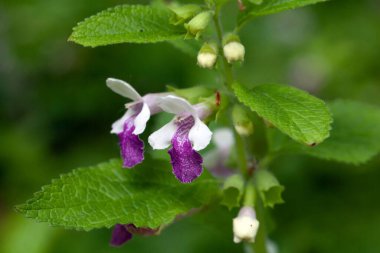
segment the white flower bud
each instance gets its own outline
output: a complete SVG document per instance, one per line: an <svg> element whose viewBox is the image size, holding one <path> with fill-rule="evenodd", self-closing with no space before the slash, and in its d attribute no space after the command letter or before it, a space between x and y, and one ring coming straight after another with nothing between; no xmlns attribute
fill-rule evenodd
<svg viewBox="0 0 380 253"><path fill-rule="evenodd" d="M217 58L216 54L208 53L199 53L197 57L197 61L199 66L203 68L211 68L213 67L215 63Z"/></svg>
<svg viewBox="0 0 380 253"><path fill-rule="evenodd" d="M252 243L256 240L255 239L259 226L259 222L256 218L255 210L251 207L246 206L246 207L241 208L237 217L233 219L233 227L234 239L233 239L235 243L239 243L243 241L246 241Z"/></svg>
<svg viewBox="0 0 380 253"><path fill-rule="evenodd" d="M197 57L197 62L200 67L205 68L211 68L215 65L217 58L217 47L213 44L205 43L200 50Z"/></svg>
<svg viewBox="0 0 380 253"><path fill-rule="evenodd" d="M232 41L232 42L227 43L223 48L224 55L229 63L231 63L237 61L244 61L245 52L245 48L244 47L241 43L236 41Z"/></svg>

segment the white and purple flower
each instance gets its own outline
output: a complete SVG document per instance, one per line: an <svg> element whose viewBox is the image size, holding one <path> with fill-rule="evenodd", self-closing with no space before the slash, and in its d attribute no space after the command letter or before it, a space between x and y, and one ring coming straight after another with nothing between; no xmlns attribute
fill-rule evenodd
<svg viewBox="0 0 380 253"><path fill-rule="evenodd" d="M120 119L113 123L111 132L118 135L120 143L121 155L123 159L123 167L127 168L131 168L140 163L144 160L144 142L137 136L145 130L147 122L152 114L162 111L158 104L159 99L171 93L148 94L142 97L133 87L124 81L112 78L108 78L106 82L107 86L116 93L134 101L126 105L127 111Z"/></svg>
<svg viewBox="0 0 380 253"><path fill-rule="evenodd" d="M203 160L201 156L197 151L204 149L210 142L212 135L210 129L201 121L210 115L212 111L204 102L193 106L186 100L182 98L170 95L161 99L159 106L163 109L161 110L177 115L174 119L160 129L149 136L149 142L153 149L165 149L172 145L172 147L168 152L170 155L174 175L183 183L189 183L191 182L201 175L203 169L202 166Z"/></svg>

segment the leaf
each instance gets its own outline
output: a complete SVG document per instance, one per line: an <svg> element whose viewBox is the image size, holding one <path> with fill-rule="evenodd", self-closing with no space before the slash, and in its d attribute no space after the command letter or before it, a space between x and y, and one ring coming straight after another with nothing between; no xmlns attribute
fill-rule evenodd
<svg viewBox="0 0 380 253"><path fill-rule="evenodd" d="M223 197L221 203L221 204L227 206L230 210L234 207L238 207L240 206L240 202L243 194L244 186L244 180L241 175L237 174L231 176L227 178L223 186Z"/></svg>
<svg viewBox="0 0 380 253"><path fill-rule="evenodd" d="M338 100L330 104L329 106L333 114L334 120L330 138L317 147L305 147L295 144L299 151L324 159L356 164L364 163L380 152L380 108L364 104L359 102Z"/></svg>
<svg viewBox="0 0 380 253"><path fill-rule="evenodd" d="M260 4L252 4L248 6L246 11L241 14L239 18L239 22L240 24L249 19L258 16L262 16L276 13L297 8L302 7L309 5L327 1L329 0L265 0Z"/></svg>
<svg viewBox="0 0 380 253"><path fill-rule="evenodd" d="M281 185L273 174L266 170L258 170L256 173L255 178L258 191L261 198L264 204L264 206L273 208L275 204L279 204L284 203L284 202L281 195L284 190L284 186Z"/></svg>
<svg viewBox="0 0 380 253"><path fill-rule="evenodd" d="M297 141L312 146L322 142L329 136L330 126L332 119L331 115L325 103L321 100L311 95L304 91L288 86L272 84L266 84L257 86L250 90L235 82L233 89L239 101L248 106L251 110L256 112L267 121L275 126L281 131Z"/></svg>
<svg viewBox="0 0 380 253"><path fill-rule="evenodd" d="M186 30L181 26L175 26L169 23L169 18L173 15L168 9L156 6L130 5L122 5L108 9L88 18L81 22L74 28L69 40L85 46L89 46L93 47L121 43L150 43L178 39L185 36Z"/></svg>
<svg viewBox="0 0 380 253"><path fill-rule="evenodd" d="M130 170L122 169L121 161L115 160L92 167L86 168L80 168L55 180L49 185L45 186L23 205L17 206L16 210L22 213L27 217L42 222L47 222L51 225L82 230L90 230L95 228L110 227L116 224L127 224L132 223L138 227L144 227L155 228L173 221L176 215L184 213L195 207L199 207L209 202L218 191L218 186L215 180L205 172L201 177L191 184L182 184L176 180L171 172L170 163L159 160L149 160L145 159L144 163Z"/></svg>

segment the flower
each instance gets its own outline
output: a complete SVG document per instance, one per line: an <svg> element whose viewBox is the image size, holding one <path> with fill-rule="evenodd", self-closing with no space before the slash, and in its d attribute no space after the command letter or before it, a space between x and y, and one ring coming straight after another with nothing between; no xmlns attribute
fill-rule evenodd
<svg viewBox="0 0 380 253"><path fill-rule="evenodd" d="M235 243L240 243L241 241L245 241L253 243L255 240L256 235L259 227L259 222L256 218L256 214L253 208L248 206L246 206L241 208L237 217L233 219L233 229L234 237L233 239Z"/></svg>
<svg viewBox="0 0 380 253"><path fill-rule="evenodd" d="M110 245L114 247L119 247L121 246L133 238L133 234L148 236L154 235L158 233L159 229L143 228L138 228L133 224L128 224L124 225L120 224L116 224L112 233L112 236L110 241Z"/></svg>
<svg viewBox="0 0 380 253"><path fill-rule="evenodd" d="M170 93L152 94L148 94L143 97L130 85L124 81L112 78L108 78L106 82L107 86L116 93L134 101L126 105L127 111L120 119L113 123L111 133L117 134L119 138L119 142L121 151L121 155L123 159L123 167L127 168L131 168L143 161L144 157L144 142L137 136L144 131L151 114L154 114L162 110L157 106L159 98L167 95Z"/></svg>
<svg viewBox="0 0 380 253"><path fill-rule="evenodd" d="M205 155L205 167L209 169L209 170L214 176L223 178L229 176L233 173L232 169L227 167L226 165L231 153L232 148L235 142L232 130L229 128L220 128L216 130L215 129L212 139L212 141L216 147Z"/></svg>
<svg viewBox="0 0 380 253"><path fill-rule="evenodd" d="M223 49L224 55L229 63L231 63L237 61L243 61L244 59L245 53L245 49L243 45L240 42L236 41L232 41L224 45Z"/></svg>
<svg viewBox="0 0 380 253"><path fill-rule="evenodd" d="M153 149L165 149L172 145L172 147L168 152L170 156L174 175L183 183L189 183L198 177L199 177L203 170L202 166L203 160L201 156L197 151L204 149L210 142L212 135L212 133L206 125L200 120L205 118L211 114L211 110L207 105L202 103L192 106L186 99L170 95L161 99L159 106L165 111L177 115L174 119L157 131L150 135L148 140Z"/></svg>

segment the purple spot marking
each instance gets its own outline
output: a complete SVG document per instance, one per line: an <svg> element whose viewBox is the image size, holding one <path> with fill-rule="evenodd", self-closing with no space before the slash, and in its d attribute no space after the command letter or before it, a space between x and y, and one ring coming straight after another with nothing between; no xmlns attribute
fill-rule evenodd
<svg viewBox="0 0 380 253"><path fill-rule="evenodd" d="M193 127L194 123L194 119L191 115L189 117L182 119L177 122L178 127L172 139L172 148L168 152L171 157L171 163L173 168L173 172L176 177L183 183L189 183L201 175L202 171L202 166L203 160L200 154L194 150L193 151L192 145L188 137L189 131Z"/></svg>

